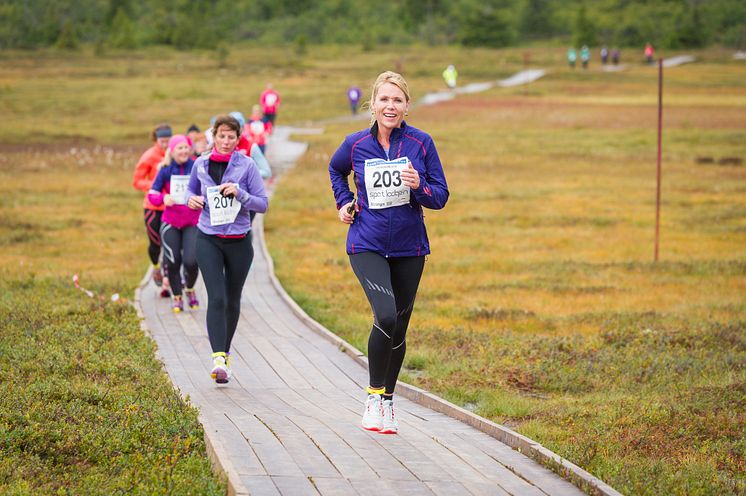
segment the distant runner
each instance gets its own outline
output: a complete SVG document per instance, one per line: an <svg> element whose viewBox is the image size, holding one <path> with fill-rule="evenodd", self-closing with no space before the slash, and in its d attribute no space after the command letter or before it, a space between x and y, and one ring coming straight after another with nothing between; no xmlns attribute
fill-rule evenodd
<svg viewBox="0 0 746 496"><path fill-rule="evenodd" d="M453 89L457 87L457 81L458 73L454 65L450 65L443 71L442 76L448 88Z"/></svg>
<svg viewBox="0 0 746 496"><path fill-rule="evenodd" d="M577 58L577 54L575 48L570 47L567 52L567 56L568 66L573 69L575 68Z"/></svg>
<svg viewBox="0 0 746 496"><path fill-rule="evenodd" d="M362 94L361 90L356 85L347 89L347 96L352 114L352 115L356 115L358 110L358 104Z"/></svg>
<svg viewBox="0 0 746 496"><path fill-rule="evenodd" d="M280 96L278 92L274 90L272 84L267 84L266 88L262 93L260 97L260 102L264 116L264 120L274 126L280 103Z"/></svg>

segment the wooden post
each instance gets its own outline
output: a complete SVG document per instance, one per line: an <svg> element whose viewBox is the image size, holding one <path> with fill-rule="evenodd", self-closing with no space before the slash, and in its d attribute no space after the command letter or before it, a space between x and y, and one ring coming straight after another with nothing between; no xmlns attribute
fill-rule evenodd
<svg viewBox="0 0 746 496"><path fill-rule="evenodd" d="M656 201L655 241L654 261L658 263L659 257L660 223L661 184L661 180L662 132L662 94L663 72L663 59L660 57L658 66L659 70L658 79L658 128L657 151L657 178Z"/></svg>

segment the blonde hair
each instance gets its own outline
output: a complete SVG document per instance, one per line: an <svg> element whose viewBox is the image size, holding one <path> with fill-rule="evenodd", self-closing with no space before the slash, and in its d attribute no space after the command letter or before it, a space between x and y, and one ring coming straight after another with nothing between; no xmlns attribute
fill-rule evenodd
<svg viewBox="0 0 746 496"><path fill-rule="evenodd" d="M375 99L379 90L384 84L389 83L394 84L404 93L407 104L410 100L410 96L407 83L401 74L391 71L386 71L380 74L379 74L374 83L372 89L370 101L368 102L368 106L371 110L371 118L370 125L372 126L375 121L375 116L373 110Z"/></svg>

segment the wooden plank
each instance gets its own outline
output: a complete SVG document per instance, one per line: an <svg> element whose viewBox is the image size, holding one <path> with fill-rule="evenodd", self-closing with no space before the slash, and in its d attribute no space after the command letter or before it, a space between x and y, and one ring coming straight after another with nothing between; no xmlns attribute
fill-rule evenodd
<svg viewBox="0 0 746 496"><path fill-rule="evenodd" d="M265 388L283 388L288 386L278 375L272 367L268 364L263 356L259 353L245 334L237 331L233 339L232 347L252 370L259 383Z"/></svg>
<svg viewBox="0 0 746 496"><path fill-rule="evenodd" d="M210 430L213 439L219 439L223 449L230 458L230 462L237 474L242 475L268 475L261 462L249 444L238 429L226 417L205 411L201 416L204 420L205 430Z"/></svg>
<svg viewBox="0 0 746 496"><path fill-rule="evenodd" d="M339 478L334 478L314 477L310 479L320 494L324 496L351 496L359 494L353 487L348 480Z"/></svg>
<svg viewBox="0 0 746 496"><path fill-rule="evenodd" d="M473 449L473 445L466 442L460 437L447 430L437 438L438 442L482 474L484 478L496 484L510 494L518 494L528 496L545 496L543 492L536 487L506 468L492 457L477 449Z"/></svg>
<svg viewBox="0 0 746 496"><path fill-rule="evenodd" d="M543 492L553 496L580 496L584 494L580 489L553 472L514 450L483 433L476 431L468 436L469 442L484 452L495 458L525 479L529 481Z"/></svg>
<svg viewBox="0 0 746 496"><path fill-rule="evenodd" d="M243 475L239 477L243 484L248 490L250 495L273 496L279 496L281 494L270 476L249 476Z"/></svg>
<svg viewBox="0 0 746 496"><path fill-rule="evenodd" d="M324 374L323 375L314 362L305 354L307 350L302 346L306 343L298 339L291 341L281 338L277 338L272 341L279 353L286 358L289 364L315 389L320 390L335 389L335 385L330 382Z"/></svg>
<svg viewBox="0 0 746 496"><path fill-rule="evenodd" d="M379 477L370 467L348 444L329 428L318 420L312 417L300 415L294 415L287 418L301 429L325 455L339 473L348 480L373 480Z"/></svg>
<svg viewBox="0 0 746 496"><path fill-rule="evenodd" d="M501 488L492 484L482 482L462 481L462 485L472 494L476 496L523 496L519 494L512 495L506 492Z"/></svg>
<svg viewBox="0 0 746 496"><path fill-rule="evenodd" d="M271 339L282 337L282 334L277 332L263 317L261 313L252 302L242 304L239 326L244 329L247 335L251 337L258 335L267 337ZM251 295L248 299L251 300L255 297Z"/></svg>
<svg viewBox="0 0 746 496"><path fill-rule="evenodd" d="M270 341L261 336L254 336L251 341L254 347L271 366L274 371L290 389L308 389L312 387L311 385L292 365L277 349Z"/></svg>
<svg viewBox="0 0 746 496"><path fill-rule="evenodd" d="M242 413L228 413L228 418L240 431L262 463L267 473L272 476L306 477L286 448L273 431L254 414Z"/></svg>
<svg viewBox="0 0 746 496"><path fill-rule="evenodd" d="M381 444L402 442L394 436L386 436L365 431L360 427L358 422L351 422L351 417L356 420L360 417L345 408L337 405L321 393L314 391L305 391L301 393L294 391L276 393L287 401L298 404L300 409L318 419L336 434L366 462L379 476L385 473L385 477L399 481L415 480L416 478L406 467L391 457L391 456Z"/></svg>
<svg viewBox="0 0 746 496"><path fill-rule="evenodd" d="M432 450L425 451L412 445L408 440L411 435L409 427L401 417L407 418L406 411L402 409L402 404L418 406L406 400L397 399L397 416L403 429L404 435L390 436L373 434L377 441L388 453L390 458L395 459L420 480L453 480L453 476L449 473L448 468L440 465L442 446L438 446L435 455L428 456ZM361 412L363 407L362 401L355 400L341 393L337 393L327 401L324 394L314 391L303 391L303 396L315 404L325 405L329 403L335 405L335 409L329 411L326 406L319 412L311 408L310 414L322 414L333 419L335 423L335 431L341 436L349 436L350 431L361 432L359 425ZM419 434L429 442L434 443L432 439L433 433ZM341 411L342 408L348 412ZM462 460L458 461L463 464Z"/></svg>
<svg viewBox="0 0 746 496"><path fill-rule="evenodd" d="M382 494L400 494L410 496L431 496L435 493L424 483L419 481L401 481L381 479L371 481L351 481L352 485L361 495L368 496L376 496Z"/></svg>
<svg viewBox="0 0 746 496"><path fill-rule="evenodd" d="M486 483L489 482L480 472L476 470L460 458L434 440L432 433L423 432L415 428L410 428L402 431L400 423L400 436L406 436L407 441L416 449L423 453L432 460L436 460L438 465L444 473L443 479L454 480L461 482L467 481L473 481Z"/></svg>
<svg viewBox="0 0 746 496"><path fill-rule="evenodd" d="M471 494L461 483L454 481L427 481L426 484L429 489L437 496L449 496Z"/></svg>
<svg viewBox="0 0 746 496"><path fill-rule="evenodd" d="M281 336L290 338L297 337L300 332L298 328L292 328L285 324L283 320L279 318L278 314L267 304L265 297L266 292L275 290L268 284L260 284L257 288L257 292L253 294L251 301L258 314L275 333Z"/></svg>
<svg viewBox="0 0 746 496"><path fill-rule="evenodd" d="M305 477L272 476L272 480L279 490L281 495L294 496L318 496L319 493L309 479Z"/></svg>
<svg viewBox="0 0 746 496"><path fill-rule="evenodd" d="M301 429L284 417L270 414L263 416L257 414L261 421L268 425L280 440L305 476L323 478L340 479L341 475L325 455Z"/></svg>
<svg viewBox="0 0 746 496"><path fill-rule="evenodd" d="M197 321L196 317L187 311L185 313L177 315L176 319L187 336L191 336L203 338L207 338L207 331L205 325Z"/></svg>

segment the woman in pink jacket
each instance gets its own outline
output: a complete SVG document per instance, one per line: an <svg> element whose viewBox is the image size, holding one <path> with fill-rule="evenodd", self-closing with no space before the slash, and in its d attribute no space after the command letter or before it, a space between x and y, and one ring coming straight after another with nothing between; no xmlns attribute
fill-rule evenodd
<svg viewBox="0 0 746 496"><path fill-rule="evenodd" d="M194 161L191 157L192 148L187 136L177 135L170 138L164 160L147 198L154 206L165 205L160 234L167 269L173 296L173 311L177 313L184 310L182 295L182 267L183 269L183 279L186 285L185 292L190 309L197 309L199 305L194 288L198 274L198 267L196 257L196 242L197 228L200 212L189 208L186 204L186 192Z"/></svg>

